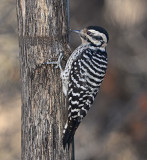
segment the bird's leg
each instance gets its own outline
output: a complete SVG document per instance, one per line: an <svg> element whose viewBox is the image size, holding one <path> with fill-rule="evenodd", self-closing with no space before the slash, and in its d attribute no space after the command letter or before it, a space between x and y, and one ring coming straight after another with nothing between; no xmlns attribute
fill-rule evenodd
<svg viewBox="0 0 147 160"><path fill-rule="evenodd" d="M58 66L62 74L63 70L61 64L61 62L63 58L63 53L60 53L60 54L57 61L53 62L45 62L42 64L54 64L58 65L54 68L58 68Z"/></svg>

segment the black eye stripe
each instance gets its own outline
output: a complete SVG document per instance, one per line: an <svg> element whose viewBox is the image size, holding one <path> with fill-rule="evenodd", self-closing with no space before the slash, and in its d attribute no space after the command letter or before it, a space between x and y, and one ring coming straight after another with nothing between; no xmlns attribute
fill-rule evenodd
<svg viewBox="0 0 147 160"><path fill-rule="evenodd" d="M92 36L93 39L98 40L102 40L104 39L100 36Z"/></svg>
<svg viewBox="0 0 147 160"><path fill-rule="evenodd" d="M102 40L104 39L100 36L94 36L93 33L92 33L89 31L87 31L87 35L91 36L93 39L98 40Z"/></svg>

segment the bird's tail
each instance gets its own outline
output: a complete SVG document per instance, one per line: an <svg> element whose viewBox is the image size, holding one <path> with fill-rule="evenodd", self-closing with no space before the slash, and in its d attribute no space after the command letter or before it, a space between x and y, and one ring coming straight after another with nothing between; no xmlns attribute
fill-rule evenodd
<svg viewBox="0 0 147 160"><path fill-rule="evenodd" d="M69 121L68 121L65 126L64 128L63 135L63 148L65 149L67 143L68 145L68 150L70 146L70 142L71 143L74 136L75 132L78 127L80 123L81 122L79 122L75 120L76 121L73 120Z"/></svg>

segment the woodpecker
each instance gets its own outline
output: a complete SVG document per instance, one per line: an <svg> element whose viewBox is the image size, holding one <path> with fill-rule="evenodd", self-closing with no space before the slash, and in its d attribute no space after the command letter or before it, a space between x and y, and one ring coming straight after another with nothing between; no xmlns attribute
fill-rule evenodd
<svg viewBox="0 0 147 160"><path fill-rule="evenodd" d="M68 105L68 117L63 132L63 144L64 150L67 144L69 148L70 143L71 143L77 128L83 119L87 114L88 111L91 107L98 92L105 75L107 67L107 55L106 48L109 38L107 31L103 28L98 26L90 26L80 30L73 30L73 32L77 32L80 37L82 41L82 44L74 50L74 51L69 58L67 62L64 71L62 68L60 62L62 58L62 54L60 55L57 63L61 71L61 75L60 75L62 80L63 92L67 99Z"/></svg>

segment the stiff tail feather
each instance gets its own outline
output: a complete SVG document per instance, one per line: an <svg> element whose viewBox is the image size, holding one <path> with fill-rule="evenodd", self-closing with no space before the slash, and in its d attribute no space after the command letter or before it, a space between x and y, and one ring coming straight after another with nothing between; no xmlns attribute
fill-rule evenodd
<svg viewBox="0 0 147 160"><path fill-rule="evenodd" d="M80 123L80 121L79 123L76 119L74 120L68 121L65 126L63 133L63 147L65 150L67 143L68 145L68 150L70 146L70 142L71 143L74 136L75 132L78 127Z"/></svg>

